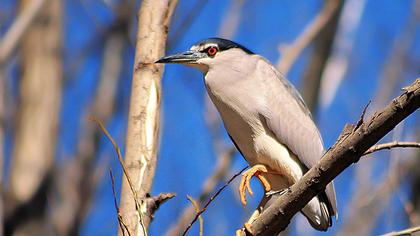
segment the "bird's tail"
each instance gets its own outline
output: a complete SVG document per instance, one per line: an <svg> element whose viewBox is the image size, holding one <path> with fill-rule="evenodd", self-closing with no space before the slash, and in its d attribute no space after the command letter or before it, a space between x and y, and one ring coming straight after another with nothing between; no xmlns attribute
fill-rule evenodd
<svg viewBox="0 0 420 236"><path fill-rule="evenodd" d="M311 226L320 231L327 231L328 228L332 226L332 218L334 214L332 210L326 197L324 193L315 197L302 209L302 213L304 214Z"/></svg>

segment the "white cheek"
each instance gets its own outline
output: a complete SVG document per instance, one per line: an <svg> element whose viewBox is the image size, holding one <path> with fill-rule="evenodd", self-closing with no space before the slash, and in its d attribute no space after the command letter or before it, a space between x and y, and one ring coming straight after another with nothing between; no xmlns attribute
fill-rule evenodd
<svg viewBox="0 0 420 236"><path fill-rule="evenodd" d="M205 57L206 58L202 58L198 60L197 61L198 64L211 65L213 60L213 58Z"/></svg>

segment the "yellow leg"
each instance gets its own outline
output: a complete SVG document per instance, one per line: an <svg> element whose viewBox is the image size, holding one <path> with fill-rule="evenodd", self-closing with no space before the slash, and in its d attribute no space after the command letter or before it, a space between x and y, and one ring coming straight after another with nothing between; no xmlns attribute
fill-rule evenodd
<svg viewBox="0 0 420 236"><path fill-rule="evenodd" d="M255 176L259 179L263 186L265 191L267 192L271 190L271 186L267 180L262 174L263 173L268 173L266 166L259 164L252 167L243 174L242 177L239 187L239 193L241 201L241 202L245 207L246 203L246 191L247 189L251 196L252 194L253 196L253 192L250 186L250 181L253 176Z"/></svg>

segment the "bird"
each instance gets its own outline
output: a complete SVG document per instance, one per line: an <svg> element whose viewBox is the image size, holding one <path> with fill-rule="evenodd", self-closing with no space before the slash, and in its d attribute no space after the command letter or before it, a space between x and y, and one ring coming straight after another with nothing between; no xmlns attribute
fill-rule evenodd
<svg viewBox="0 0 420 236"><path fill-rule="evenodd" d="M242 204L246 205L246 191L254 195L249 183L252 177L258 178L263 186L265 193L258 207L244 226L243 230L250 230L250 224L282 193L295 183L312 167L320 160L325 151L320 133L312 118L311 114L300 94L288 80L266 59L241 45L230 40L219 38L208 38L192 45L190 49L184 52L162 57L154 63L181 64L198 69L203 73L205 86L208 94L221 116L225 128L235 146L249 164L250 169L243 173L239 186L239 193ZM338 217L336 197L334 186L332 181L301 210L312 227L320 231L325 231L332 226L332 220L334 216Z"/></svg>

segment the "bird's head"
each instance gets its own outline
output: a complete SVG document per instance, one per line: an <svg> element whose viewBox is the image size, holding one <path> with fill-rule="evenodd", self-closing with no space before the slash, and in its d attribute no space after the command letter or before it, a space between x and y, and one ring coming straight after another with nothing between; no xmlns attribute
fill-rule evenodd
<svg viewBox="0 0 420 236"><path fill-rule="evenodd" d="M154 63L170 63L181 64L197 68L204 73L207 73L210 67L218 64L219 63L227 63L231 62L239 57L246 55L254 55L251 51L241 45L226 39L218 38L208 38L210 39L203 40L195 44L187 51L168 56L163 57Z"/></svg>

